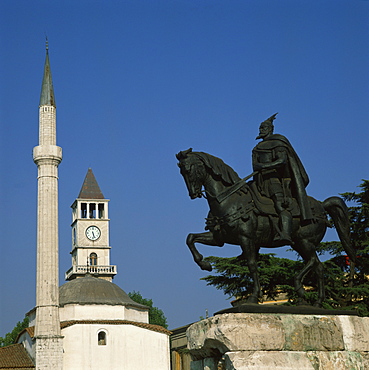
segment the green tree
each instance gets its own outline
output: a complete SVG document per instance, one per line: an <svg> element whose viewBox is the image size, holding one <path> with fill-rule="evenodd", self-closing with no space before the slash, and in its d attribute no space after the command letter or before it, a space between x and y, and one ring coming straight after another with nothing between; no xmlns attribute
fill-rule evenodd
<svg viewBox="0 0 369 370"><path fill-rule="evenodd" d="M354 204L349 209L351 225L351 235L352 243L357 252L357 263L349 262L339 241L321 243L317 250L319 254L329 254L333 257L327 261L323 262L325 269L326 300L324 304L324 308L357 309L361 315L369 316L369 180L364 180L360 187L362 192L356 193L352 192L341 194L343 199ZM297 298L294 289L293 279L302 268L303 262L299 260L295 261L277 257L273 254L261 254L258 262L262 292L267 298L274 299L280 293L286 293L290 304L294 304ZM201 279L232 297L246 297L252 292L252 283L246 261L234 258L209 257L205 259L211 263L217 275L210 275ZM304 285L315 288L317 284L316 275L312 273L305 278ZM313 289L307 293L307 300L312 303L317 297L317 292Z"/></svg>
<svg viewBox="0 0 369 370"><path fill-rule="evenodd" d="M152 324L161 326L165 328L167 328L168 327L166 318L163 311L162 310L158 308L153 306L153 302L152 299L149 299L143 298L140 292L133 291L133 292L128 293L129 297L134 301L141 304L145 305L149 307L149 323Z"/></svg>
<svg viewBox="0 0 369 370"><path fill-rule="evenodd" d="M246 260L240 260L236 257L226 258L210 256L206 258L212 265L218 275L210 275L202 278L209 285L215 286L218 290L223 290L225 294L231 297L247 297L253 291L253 283L248 269ZM260 254L258 264L262 293L269 299L275 299L279 293L289 293L292 299L294 290L293 287L293 278L297 271L301 269L303 264L301 261L295 261L283 258L279 258L271 253L269 254Z"/></svg>
<svg viewBox="0 0 369 370"><path fill-rule="evenodd" d="M23 329L27 328L29 324L29 320L26 316L22 322L18 322L14 328L11 332L6 334L4 338L0 337L0 347L4 347L16 343L16 340L18 335Z"/></svg>
<svg viewBox="0 0 369 370"><path fill-rule="evenodd" d="M332 270L334 266L338 266L344 275L342 279L343 284L339 287L333 276L328 276L329 281L328 288L332 290L328 302L334 307L349 308L357 308L362 315L369 316L369 180L363 180L359 187L361 192L349 192L341 194L344 200L353 204L349 207L351 236L351 241L353 246L356 251L357 259L356 263L348 260L344 253L341 243L336 241L321 243L319 247L319 253L323 254L327 253L334 256L329 262ZM335 289L330 288L336 285Z"/></svg>

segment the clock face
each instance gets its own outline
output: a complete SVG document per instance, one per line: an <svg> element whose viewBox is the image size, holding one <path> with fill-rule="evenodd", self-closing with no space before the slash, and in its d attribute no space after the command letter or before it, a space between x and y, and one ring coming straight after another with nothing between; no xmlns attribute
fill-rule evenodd
<svg viewBox="0 0 369 370"><path fill-rule="evenodd" d="M86 234L87 238L93 241L97 240L100 237L101 233L100 229L98 227L94 226L91 226L86 229Z"/></svg>

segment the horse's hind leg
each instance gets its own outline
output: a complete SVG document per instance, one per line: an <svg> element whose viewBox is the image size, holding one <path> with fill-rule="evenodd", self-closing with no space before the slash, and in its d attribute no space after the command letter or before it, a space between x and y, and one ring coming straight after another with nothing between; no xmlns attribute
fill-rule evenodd
<svg viewBox="0 0 369 370"><path fill-rule="evenodd" d="M314 261L315 260L311 259L306 260L304 257L305 262L306 262L304 267L300 272L295 278L294 280L295 290L298 296L298 305L303 305L307 304L306 300L305 299L305 290L303 287L303 281L306 275L312 270L314 265Z"/></svg>
<svg viewBox="0 0 369 370"><path fill-rule="evenodd" d="M314 304L314 306L320 307L325 298L324 279L324 270L323 266L318 257L316 253L315 246L313 243L305 239L304 239L295 244L294 248L303 258L305 262L305 266L301 271L295 278L295 289L299 297L299 304L306 304L305 297L305 291L303 287L303 281L305 277L309 272L313 270L317 273L318 283L318 300Z"/></svg>
<svg viewBox="0 0 369 370"><path fill-rule="evenodd" d="M323 302L325 298L324 276L324 269L323 265L320 260L318 260L316 266L316 270L318 277L318 299L315 303L314 301L314 306L319 307L321 307Z"/></svg>
<svg viewBox="0 0 369 370"><path fill-rule="evenodd" d="M207 245L214 246L222 247L224 243L221 243L215 240L211 231L195 234L191 233L187 236L186 243L190 250L193 256L195 262L199 265L202 270L213 271L210 263L206 261L203 261L203 255L199 253L194 243L199 243Z"/></svg>

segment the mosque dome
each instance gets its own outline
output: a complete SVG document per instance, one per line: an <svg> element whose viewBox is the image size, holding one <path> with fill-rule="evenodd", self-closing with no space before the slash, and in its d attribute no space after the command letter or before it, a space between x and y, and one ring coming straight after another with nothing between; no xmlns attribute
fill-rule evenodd
<svg viewBox="0 0 369 370"><path fill-rule="evenodd" d="M141 309L148 309L150 308L135 302L119 287L113 283L87 274L86 276L72 280L59 287L59 300L60 308L68 304L91 305L117 305L135 307Z"/></svg>

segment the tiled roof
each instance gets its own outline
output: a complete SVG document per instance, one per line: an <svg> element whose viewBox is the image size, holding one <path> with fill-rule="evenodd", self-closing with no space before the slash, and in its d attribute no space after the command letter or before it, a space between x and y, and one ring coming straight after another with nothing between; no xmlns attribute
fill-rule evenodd
<svg viewBox="0 0 369 370"><path fill-rule="evenodd" d="M4 347L0 348L0 369L4 369L11 370L15 369L20 370L31 370L36 369L30 357L25 349L22 344L15 344Z"/></svg>
<svg viewBox="0 0 369 370"><path fill-rule="evenodd" d="M128 320L75 320L73 321L69 321L61 322L61 327L62 329L76 324L89 324L112 325L132 325L150 330L162 333L169 335L172 333L168 330L161 326L146 323L130 321Z"/></svg>

